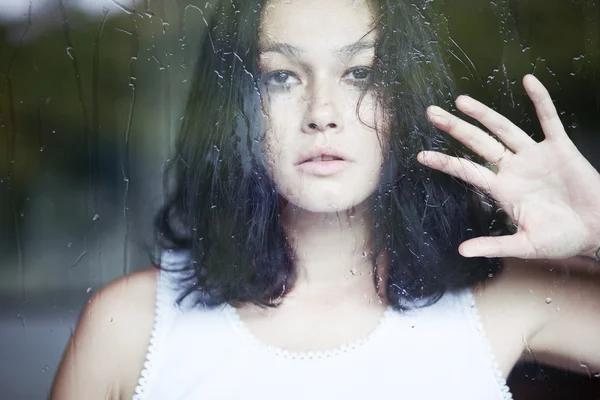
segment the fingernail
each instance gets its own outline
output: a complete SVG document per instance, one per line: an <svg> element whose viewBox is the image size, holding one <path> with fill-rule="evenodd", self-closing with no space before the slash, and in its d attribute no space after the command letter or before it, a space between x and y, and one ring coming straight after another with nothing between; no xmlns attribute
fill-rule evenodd
<svg viewBox="0 0 600 400"><path fill-rule="evenodd" d="M468 96L464 95L462 95L457 98L457 106L460 99L460 104L459 108L464 112L468 112L472 111L472 104L471 100Z"/></svg>
<svg viewBox="0 0 600 400"><path fill-rule="evenodd" d="M473 253L468 249L465 251L466 250L461 250L460 253L463 257L469 258L473 257Z"/></svg>
<svg viewBox="0 0 600 400"><path fill-rule="evenodd" d="M432 106L428 108L428 114L427 116L430 122L440 124L444 123L448 121L448 117L446 113L443 109L440 108L435 106Z"/></svg>
<svg viewBox="0 0 600 400"><path fill-rule="evenodd" d="M428 109L429 113L434 116L440 116L438 117L444 116L444 112L440 107L434 106L430 106Z"/></svg>

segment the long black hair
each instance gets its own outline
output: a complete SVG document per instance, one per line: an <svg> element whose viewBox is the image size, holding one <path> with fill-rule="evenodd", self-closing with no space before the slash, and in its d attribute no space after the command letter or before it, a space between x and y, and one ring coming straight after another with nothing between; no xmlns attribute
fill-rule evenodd
<svg viewBox="0 0 600 400"><path fill-rule="evenodd" d="M280 198L259 155L264 131L261 121L260 76L257 45L263 1L223 0L213 2L200 48L174 160L166 172L173 183L168 200L158 213L155 221L158 255L153 261L161 269L161 255L166 251L185 252L187 262L181 268L188 271L182 298L193 292L202 294L197 301L207 306L248 303L274 307L293 287L296 275L280 222ZM370 4L376 16L373 29L377 29L376 56L371 87L379 96L391 120L389 147L381 182L371 199L374 243L370 257L375 260L385 252L389 265L385 284L386 294L392 306L398 309L408 308L417 300L426 299L425 305L436 303L446 290L473 285L499 270L498 259L465 259L458 254L458 245L469 238L491 235L496 216L491 206L492 201L474 188L449 176L420 165L415 158L420 150L435 150L477 161L482 161L460 144L428 123L425 116L427 106L435 104L447 108L453 98L453 85L439 45L428 29L429 24L421 5L409 0L372 0Z"/></svg>

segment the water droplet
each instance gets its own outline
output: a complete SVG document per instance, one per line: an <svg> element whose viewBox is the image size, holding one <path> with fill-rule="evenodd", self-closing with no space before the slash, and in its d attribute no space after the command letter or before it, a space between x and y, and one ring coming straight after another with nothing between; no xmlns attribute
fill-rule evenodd
<svg viewBox="0 0 600 400"><path fill-rule="evenodd" d="M548 297L545 299L546 304L550 304L552 302L552 298Z"/></svg>
<svg viewBox="0 0 600 400"><path fill-rule="evenodd" d="M101 217L97 214L95 214L93 217L93 221L96 221Z"/></svg>
<svg viewBox="0 0 600 400"><path fill-rule="evenodd" d="M39 149L40 152L43 152L45 149L44 145L43 147L42 145Z"/></svg>
<svg viewBox="0 0 600 400"><path fill-rule="evenodd" d="M71 47L67 47L66 50L68 56L73 60L74 58L71 52L73 51L73 48Z"/></svg>
<svg viewBox="0 0 600 400"><path fill-rule="evenodd" d="M91 293L92 289L93 288L89 287L87 289L87 293Z"/></svg>
<svg viewBox="0 0 600 400"><path fill-rule="evenodd" d="M113 318L111 316L109 319L109 322L113 323L111 322L113 322Z"/></svg>

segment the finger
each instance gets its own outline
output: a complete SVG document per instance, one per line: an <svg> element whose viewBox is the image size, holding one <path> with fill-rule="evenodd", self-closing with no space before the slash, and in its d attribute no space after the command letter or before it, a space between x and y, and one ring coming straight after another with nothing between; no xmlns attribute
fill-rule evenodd
<svg viewBox="0 0 600 400"><path fill-rule="evenodd" d="M479 188L485 192L493 195L493 185L497 178L495 173L484 167L472 161L462 158L452 157L442 153L427 151L418 153L417 158L419 162L431 168L435 169L462 180L474 186Z"/></svg>
<svg viewBox="0 0 600 400"><path fill-rule="evenodd" d="M459 247L459 253L465 257L485 257L489 258L496 257L513 257L525 259L530 258L537 258L535 250L525 238L522 232L518 232L512 235L489 237L479 237L463 242Z"/></svg>
<svg viewBox="0 0 600 400"><path fill-rule="evenodd" d="M487 133L440 108L435 106L430 106L427 111L429 120L438 128L446 132L492 164L496 164L504 152L505 146ZM506 154L504 159L508 158L509 154Z"/></svg>
<svg viewBox="0 0 600 400"><path fill-rule="evenodd" d="M480 102L466 95L462 95L457 98L456 103L459 110L477 120L487 128L507 146L515 152L515 153L526 147L530 146L536 143L532 138L514 124L508 119Z"/></svg>
<svg viewBox="0 0 600 400"><path fill-rule="evenodd" d="M523 78L523 84L528 95L534 104L539 121L546 138L550 139L563 138L567 136L561 121L548 91L543 85L535 76L528 74Z"/></svg>

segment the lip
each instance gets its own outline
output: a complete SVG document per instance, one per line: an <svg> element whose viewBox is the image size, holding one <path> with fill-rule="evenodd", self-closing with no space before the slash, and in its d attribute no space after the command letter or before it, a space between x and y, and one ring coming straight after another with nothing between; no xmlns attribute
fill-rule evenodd
<svg viewBox="0 0 600 400"><path fill-rule="evenodd" d="M341 172L347 168L350 164L350 162L343 160L334 160L330 161L309 161L298 165L298 168L302 171L313 175L322 176L327 176L336 174Z"/></svg>
<svg viewBox="0 0 600 400"><path fill-rule="evenodd" d="M317 147L311 149L307 152L301 155L296 165L299 165L305 163L314 158L324 156L329 156L337 158L344 161L349 161L347 157L342 153L334 149Z"/></svg>
<svg viewBox="0 0 600 400"><path fill-rule="evenodd" d="M318 148L314 148L302 155L296 165L303 172L319 176L326 176L339 173L346 169L350 164L350 162L344 154L332 149ZM337 160L321 161L309 161L312 159L318 157L322 157L324 156L335 157Z"/></svg>

